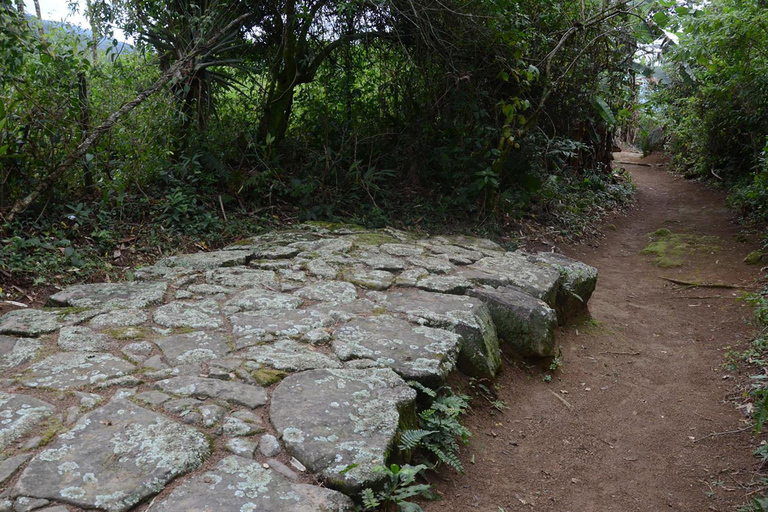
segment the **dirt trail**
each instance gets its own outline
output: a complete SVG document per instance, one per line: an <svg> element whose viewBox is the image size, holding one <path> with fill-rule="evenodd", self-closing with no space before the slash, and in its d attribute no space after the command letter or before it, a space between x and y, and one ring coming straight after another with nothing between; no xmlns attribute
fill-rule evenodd
<svg viewBox="0 0 768 512"><path fill-rule="evenodd" d="M750 338L751 327L745 323L752 311L736 298L740 290L695 288L685 289L663 280L661 276L700 282L720 282L753 289L760 270L741 261L756 245L737 241L739 230L720 193L669 175L650 158L652 166L626 165L639 188L636 208L627 216L614 221L616 228L596 247L563 248L565 253L599 268L599 285L589 304L595 322L569 328L557 334L562 345L563 366L550 383L543 382L541 371L506 365L499 379L499 398L506 401L510 409L489 417L487 409L470 415L466 421L475 437L462 455L468 474L462 477L445 469L434 483L445 500L425 505L426 512L480 510L487 512L527 510L568 512L639 511L732 511L745 503L750 483L755 481L756 460L750 455L751 432L706 436L745 427L745 418L728 400L734 392L736 375L723 369L726 347ZM648 233L661 229L720 237L719 251L689 256L682 267L663 269L650 264L651 257L638 254L648 243ZM638 154L617 154L619 162L641 162Z"/></svg>

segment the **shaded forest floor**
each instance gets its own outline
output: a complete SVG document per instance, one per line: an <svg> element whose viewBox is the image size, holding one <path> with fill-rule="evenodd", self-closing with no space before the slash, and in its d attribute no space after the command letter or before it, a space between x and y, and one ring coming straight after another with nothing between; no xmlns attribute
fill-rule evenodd
<svg viewBox="0 0 768 512"><path fill-rule="evenodd" d="M756 289L760 268L747 266L742 259L758 245L742 235L737 221L726 207L724 193L666 174L662 158L624 152L615 156L625 163L638 187L636 208L628 215L614 219L601 243L562 248L565 253L600 269L599 285L590 302L593 321L559 331L562 366L547 383L541 370L521 363L506 365L498 381L498 395L510 408L489 415L487 408L470 413L466 423L474 435L462 458L468 473L464 477L445 469L432 480L444 500L424 505L427 512L540 510L549 511L728 511L745 504L762 483L750 450L755 445L747 419L732 403L744 401L737 386L747 378L725 366L728 351L751 338L751 308L738 298L743 292ZM653 256L639 254L650 243L648 234L665 228L674 233L688 233L707 241L695 251L684 251L682 267L661 268L652 264ZM727 284L734 288L683 287L662 278L693 282Z"/></svg>

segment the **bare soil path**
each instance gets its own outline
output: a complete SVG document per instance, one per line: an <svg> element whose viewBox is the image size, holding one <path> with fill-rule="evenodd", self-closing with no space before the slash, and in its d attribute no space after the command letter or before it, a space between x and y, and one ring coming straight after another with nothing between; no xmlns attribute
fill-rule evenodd
<svg viewBox="0 0 768 512"><path fill-rule="evenodd" d="M597 247L581 246L563 249L566 254L599 268L598 287L589 304L595 321L558 332L562 348L563 367L549 383L543 382L541 372L521 365L506 365L499 379L499 396L510 408L490 417L487 410L471 413L466 422L475 436L462 455L468 474L464 477L444 469L434 483L445 500L425 505L426 512L468 511L503 512L529 510L566 512L641 511L732 511L744 504L757 479L751 432L710 435L745 428L745 416L731 404L738 376L724 369L727 347L749 339L751 309L736 298L745 290L755 288L760 268L747 266L742 260L757 244L743 240L720 192L671 176L658 164L661 160L624 152L616 156L620 162L637 162L645 165L626 165L639 188L636 207L628 216L615 220L615 227ZM683 267L659 268L649 262L654 258L638 254L649 242L647 234L664 227L676 232L719 237L718 249L687 256ZM660 278L726 283L739 289L682 288Z"/></svg>

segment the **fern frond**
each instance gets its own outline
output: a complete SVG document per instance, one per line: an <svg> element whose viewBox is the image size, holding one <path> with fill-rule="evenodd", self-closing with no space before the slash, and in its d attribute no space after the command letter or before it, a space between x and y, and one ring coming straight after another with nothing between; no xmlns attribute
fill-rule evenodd
<svg viewBox="0 0 768 512"><path fill-rule="evenodd" d="M433 430L412 429L403 431L400 436L400 442L398 446L400 450L411 450L417 448L422 442L422 440L432 434L437 432Z"/></svg>

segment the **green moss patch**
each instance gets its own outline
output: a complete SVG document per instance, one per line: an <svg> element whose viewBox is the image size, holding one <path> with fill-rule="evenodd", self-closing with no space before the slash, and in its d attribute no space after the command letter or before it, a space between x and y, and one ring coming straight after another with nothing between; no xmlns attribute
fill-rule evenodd
<svg viewBox="0 0 768 512"><path fill-rule="evenodd" d="M713 236L704 236L682 233L675 233L665 227L647 235L651 241L639 254L650 255L657 257L651 262L655 265L664 268L677 267L682 266L685 261L686 256L697 252L706 253L718 252L720 239Z"/></svg>
<svg viewBox="0 0 768 512"><path fill-rule="evenodd" d="M263 387L265 387L278 382L285 378L288 374L282 371L266 368L261 368L250 373L258 384Z"/></svg>

